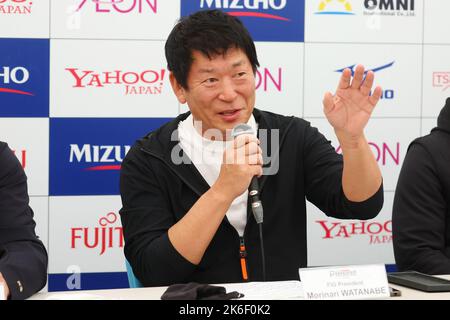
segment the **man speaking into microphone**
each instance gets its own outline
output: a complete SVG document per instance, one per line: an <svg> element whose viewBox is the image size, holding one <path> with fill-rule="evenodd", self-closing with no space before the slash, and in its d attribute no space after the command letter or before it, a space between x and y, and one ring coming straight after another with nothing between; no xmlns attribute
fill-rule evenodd
<svg viewBox="0 0 450 320"><path fill-rule="evenodd" d="M346 219L370 219L377 215L383 204L383 190L381 173L364 135L364 129L381 95L381 87L375 88L371 94L374 77L373 71L365 72L364 66L358 66L353 76L348 68L343 72L335 93L326 93L323 100L324 112L340 143L342 155L337 154L327 139L307 122L300 118L283 116L255 109L255 73L259 65L253 41L240 20L217 10L200 11L182 19L175 25L167 40L165 50L172 88L179 102L188 105L189 111L136 142L123 161L120 184L122 203L121 216L125 241L125 255L138 279L146 286L164 286L185 282L221 283L268 280L298 280L298 268L307 266L306 198L331 217ZM268 151L278 170L262 170ZM239 129L243 123L249 130L244 132ZM270 143L260 141L264 135ZM253 210L261 205L261 211Z"/></svg>

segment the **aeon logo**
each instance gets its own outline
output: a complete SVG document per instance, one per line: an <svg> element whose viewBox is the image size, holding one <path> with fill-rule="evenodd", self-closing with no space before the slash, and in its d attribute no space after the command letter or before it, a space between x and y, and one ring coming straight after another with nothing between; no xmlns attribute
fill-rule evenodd
<svg viewBox="0 0 450 320"><path fill-rule="evenodd" d="M397 166L401 165L400 164L400 143L398 142L393 145L389 145L385 142L379 144L374 142L369 142L369 144L377 162L384 166L388 165L392 163ZM339 145L336 149L337 154L343 152Z"/></svg>
<svg viewBox="0 0 450 320"><path fill-rule="evenodd" d="M112 13L126 14L131 12L144 13L157 13L157 0L82 0L77 7L76 12L78 12L83 9L88 10L86 9L92 10L96 13Z"/></svg>
<svg viewBox="0 0 450 320"><path fill-rule="evenodd" d="M100 218L96 227L75 227L70 229L71 235L71 249L85 248L90 249L98 249L100 257L107 249L116 248L123 248L124 244L123 234L123 230L121 226L114 226L118 220L117 214L113 212L109 212L106 216Z"/></svg>
<svg viewBox="0 0 450 320"><path fill-rule="evenodd" d="M166 71L165 69L155 70L150 69L138 72L130 71L125 72L120 70L97 72L92 70L80 70L77 68L66 68L65 70L70 73L75 81L73 87L76 88L85 88L89 87L94 88L102 88L108 86L124 86L125 90L125 95L156 95L162 93Z"/></svg>
<svg viewBox="0 0 450 320"><path fill-rule="evenodd" d="M290 21L290 19L277 15L260 12L248 11L246 10L256 10L260 11L267 10L283 10L287 4L287 0L200 0L200 8L205 9L220 9L245 10L243 11L231 11L227 13L233 16L246 17L251 17L286 21Z"/></svg>
<svg viewBox="0 0 450 320"><path fill-rule="evenodd" d="M114 163L121 163L131 147L130 146L112 145L95 145L85 144L80 147L78 144L71 144L70 147L69 163L84 163L94 165L84 169L87 171L99 171L120 170L121 166L120 164L111 164Z"/></svg>
<svg viewBox="0 0 450 320"><path fill-rule="evenodd" d="M276 91L281 92L283 83L283 69L280 67L274 70L270 70L267 68L261 68L257 70L255 77L255 83L256 89L266 92L272 89Z"/></svg>
<svg viewBox="0 0 450 320"><path fill-rule="evenodd" d="M322 239L329 239L342 238L346 239L358 236L365 236L369 238L369 244L386 244L392 242L392 221L388 220L383 222L369 221L360 221L348 223L336 222L330 222L326 220L316 220L315 222L320 225L320 226L324 232Z"/></svg>
<svg viewBox="0 0 450 320"><path fill-rule="evenodd" d="M25 169L27 164L27 152L26 150L22 150L19 152L15 151L17 150L12 150L12 151L18 159L21 164L23 169Z"/></svg>
<svg viewBox="0 0 450 320"><path fill-rule="evenodd" d="M32 10L33 0L0 0L0 14L21 14L23 15L32 13Z"/></svg>
<svg viewBox="0 0 450 320"><path fill-rule="evenodd" d="M13 84L20 85L27 83L30 77L29 71L24 67L20 66L14 67L4 66L2 69L0 66L0 84L9 85ZM0 87L0 92L11 93L13 94L33 96L33 93L15 89L8 88L4 88Z"/></svg>

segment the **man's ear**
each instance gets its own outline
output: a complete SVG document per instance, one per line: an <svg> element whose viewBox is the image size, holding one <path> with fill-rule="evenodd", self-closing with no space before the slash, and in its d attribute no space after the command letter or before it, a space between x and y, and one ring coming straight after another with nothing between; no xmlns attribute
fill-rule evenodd
<svg viewBox="0 0 450 320"><path fill-rule="evenodd" d="M169 75L171 85L174 93L181 104L185 104L186 103L186 99L185 90L178 82L172 72L170 72L170 77Z"/></svg>

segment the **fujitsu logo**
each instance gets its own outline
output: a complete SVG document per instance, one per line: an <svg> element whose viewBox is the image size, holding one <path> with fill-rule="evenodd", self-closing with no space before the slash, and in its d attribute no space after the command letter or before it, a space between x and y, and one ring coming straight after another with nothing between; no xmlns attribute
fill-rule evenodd
<svg viewBox="0 0 450 320"><path fill-rule="evenodd" d="M117 214L113 212L109 212L106 216L100 218L98 222L98 226L93 228L91 227L77 227L71 228L71 249L75 249L82 247L89 249L99 249L99 255L103 255L107 249L116 248L123 248L124 243L123 234L123 228L115 225L118 220Z"/></svg>
<svg viewBox="0 0 450 320"><path fill-rule="evenodd" d="M22 15L31 14L32 10L33 0L0 0L0 14L20 14Z"/></svg>
<svg viewBox="0 0 450 320"><path fill-rule="evenodd" d="M330 222L326 220L316 220L315 222L321 226L324 232L322 239L349 238L356 236L365 236L369 238L369 244L383 244L392 242L392 221L388 220L384 222L379 222L373 221L369 222L365 221L361 221L348 223L336 222Z"/></svg>
<svg viewBox="0 0 450 320"><path fill-rule="evenodd" d="M18 159L21 164L23 169L25 169L27 164L27 152L26 150L22 150L19 152L15 151L17 150L12 150L12 151Z"/></svg>
<svg viewBox="0 0 450 320"><path fill-rule="evenodd" d="M98 165L86 168L85 170L90 171L120 170L120 165L108 165L108 163L121 163L131 147L130 146L114 145L97 145L85 144L81 146L77 144L70 144L70 149L69 162L72 163L76 162L81 163L97 163Z"/></svg>
<svg viewBox="0 0 450 320"><path fill-rule="evenodd" d="M131 12L144 13L151 13L156 14L158 6L157 5L157 0L81 0L76 10L77 12L85 8L87 4L93 4L93 11L96 13L112 13L126 14Z"/></svg>
<svg viewBox="0 0 450 320"><path fill-rule="evenodd" d="M241 9L248 10L284 10L287 4L287 0L200 0L200 8L219 9L228 9L237 10ZM277 20L289 21L291 20L278 15L274 15L260 12L242 11L232 11L227 13L234 16L249 17L261 18Z"/></svg>
<svg viewBox="0 0 450 320"><path fill-rule="evenodd" d="M27 83L30 78L30 73L25 67L21 66L13 67L8 66L0 67L0 84L2 83L6 85L21 85ZM30 92L14 89L8 88L4 88L0 87L0 92L22 95L26 95L33 96L34 94Z"/></svg>
<svg viewBox="0 0 450 320"><path fill-rule="evenodd" d="M65 68L73 77L75 81L73 87L82 89L90 87L91 88L103 88L109 86L115 86L119 85L125 87L125 95L150 95L161 94L164 83L165 73L166 75L165 69L155 70L150 69L138 72L129 71L125 72L121 70L107 71L98 72L91 70L80 70L77 68Z"/></svg>

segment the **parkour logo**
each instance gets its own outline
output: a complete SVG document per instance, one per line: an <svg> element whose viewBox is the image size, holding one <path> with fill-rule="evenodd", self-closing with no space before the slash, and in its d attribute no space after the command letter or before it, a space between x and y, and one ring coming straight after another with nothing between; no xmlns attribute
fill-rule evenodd
<svg viewBox="0 0 450 320"><path fill-rule="evenodd" d="M342 0L321 0L319 6L318 11L314 13L320 15L354 15L352 7L352 5L350 1Z"/></svg>
<svg viewBox="0 0 450 320"><path fill-rule="evenodd" d="M241 19L252 36L253 40L258 41L289 41L302 42L304 37L304 0L181 0L181 16L186 16L194 13L200 10L209 10L216 9L221 10L228 14Z"/></svg>

